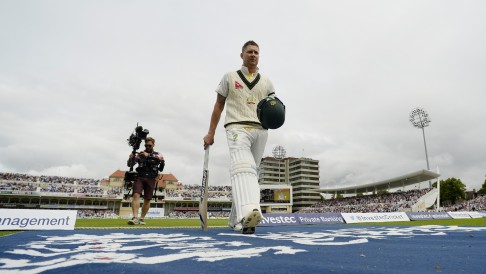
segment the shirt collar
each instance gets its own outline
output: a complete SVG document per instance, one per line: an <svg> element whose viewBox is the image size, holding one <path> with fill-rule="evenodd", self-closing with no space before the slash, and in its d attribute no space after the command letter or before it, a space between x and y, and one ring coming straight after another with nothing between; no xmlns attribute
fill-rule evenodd
<svg viewBox="0 0 486 274"><path fill-rule="evenodd" d="M247 67L246 66L242 66L241 69L241 70L245 76L248 76L250 73ZM253 76L255 76L259 73L259 69L257 66L257 69L255 73L253 73Z"/></svg>

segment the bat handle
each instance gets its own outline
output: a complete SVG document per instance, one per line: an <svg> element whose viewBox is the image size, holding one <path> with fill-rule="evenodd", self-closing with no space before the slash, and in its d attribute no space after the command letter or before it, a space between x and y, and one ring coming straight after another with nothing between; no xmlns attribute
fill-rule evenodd
<svg viewBox="0 0 486 274"><path fill-rule="evenodd" d="M207 170L208 169L209 153L210 146L209 146L205 149L204 164L204 170Z"/></svg>

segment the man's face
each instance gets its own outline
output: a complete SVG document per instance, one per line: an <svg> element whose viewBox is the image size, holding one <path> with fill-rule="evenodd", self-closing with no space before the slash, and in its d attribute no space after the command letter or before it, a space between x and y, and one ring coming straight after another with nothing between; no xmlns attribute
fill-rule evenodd
<svg viewBox="0 0 486 274"><path fill-rule="evenodd" d="M253 45L248 45L240 55L243 60L243 65L249 68L255 67L258 65L259 57L259 49L257 46Z"/></svg>
<svg viewBox="0 0 486 274"><path fill-rule="evenodd" d="M153 150L154 144L151 142L146 142L145 145L145 150L148 152L152 152Z"/></svg>

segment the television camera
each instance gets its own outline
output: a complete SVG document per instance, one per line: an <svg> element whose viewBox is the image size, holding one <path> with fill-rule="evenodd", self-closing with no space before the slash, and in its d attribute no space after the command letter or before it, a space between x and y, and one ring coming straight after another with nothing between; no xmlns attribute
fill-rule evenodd
<svg viewBox="0 0 486 274"><path fill-rule="evenodd" d="M132 147L132 159L134 159L136 152L140 147L141 142L144 141L149 133L149 129L143 129L143 127L138 125L138 122L134 132L131 134L127 140L128 144ZM138 175L137 171L134 171L134 169L135 161L131 161L129 162L130 170L125 173L124 181L125 183L125 187L128 191L128 195L129 195L133 185L133 182L137 179Z"/></svg>

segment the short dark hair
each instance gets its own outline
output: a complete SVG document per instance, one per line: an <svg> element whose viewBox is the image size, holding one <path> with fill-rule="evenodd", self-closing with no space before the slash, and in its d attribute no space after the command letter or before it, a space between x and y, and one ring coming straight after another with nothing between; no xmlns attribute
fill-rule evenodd
<svg viewBox="0 0 486 274"><path fill-rule="evenodd" d="M255 46L259 48L259 46L255 41L251 40L248 41L244 44L242 48L242 52L244 52L245 48L250 45L251 45Z"/></svg>
<svg viewBox="0 0 486 274"><path fill-rule="evenodd" d="M151 137L147 137L145 140L145 143L149 142L153 142L151 143L155 144L155 139Z"/></svg>

